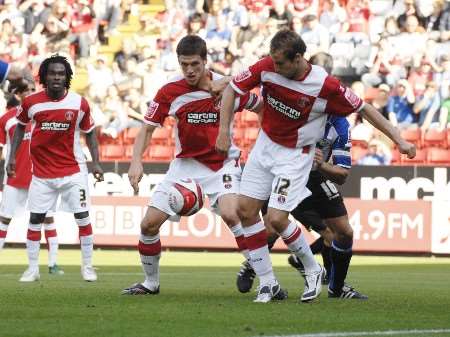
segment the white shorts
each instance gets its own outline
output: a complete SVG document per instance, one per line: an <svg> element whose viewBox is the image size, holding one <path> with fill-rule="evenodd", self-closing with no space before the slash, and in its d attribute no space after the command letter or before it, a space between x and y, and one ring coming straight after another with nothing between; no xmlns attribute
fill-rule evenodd
<svg viewBox="0 0 450 337"><path fill-rule="evenodd" d="M275 143L261 130L254 146L250 154L243 171L240 189L240 194L259 200L269 200L268 206L274 208L291 212L300 202L311 194L309 190L306 186L313 161L315 149L315 145L307 146L303 148L289 148Z"/></svg>
<svg viewBox="0 0 450 337"><path fill-rule="evenodd" d="M0 216L6 218L11 219L16 216L23 214L26 210L26 206L28 197L28 189L17 188L9 185L4 185L2 193L2 199L0 205Z"/></svg>
<svg viewBox="0 0 450 337"><path fill-rule="evenodd" d="M227 161L219 171L214 171L192 158L176 158L171 163L164 179L156 188L151 198L150 206L157 208L170 216L174 222L179 219L169 206L168 197L168 192L171 185L179 179L188 178L194 179L202 188L204 194L208 196L210 207L218 214L217 201L222 195L239 193L241 176L242 171L239 163L235 159Z"/></svg>
<svg viewBox="0 0 450 337"><path fill-rule="evenodd" d="M42 213L55 212L58 199L61 195L61 201L59 209L66 212L77 213L89 211L90 205L90 198L88 184L88 176L87 172L79 172L70 176L58 178L46 179L33 176L29 190L29 194L28 209L34 213Z"/></svg>

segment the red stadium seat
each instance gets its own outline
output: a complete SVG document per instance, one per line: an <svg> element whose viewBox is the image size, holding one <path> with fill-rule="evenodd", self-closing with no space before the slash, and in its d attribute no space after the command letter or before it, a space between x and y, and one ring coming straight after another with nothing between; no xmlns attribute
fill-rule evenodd
<svg viewBox="0 0 450 337"><path fill-rule="evenodd" d="M423 143L424 147L433 147L446 148L447 146L446 131L444 130L440 131L435 129L429 129L424 133L423 138Z"/></svg>
<svg viewBox="0 0 450 337"><path fill-rule="evenodd" d="M116 145L108 144L101 147L101 156L102 160L108 161L121 160L125 159L125 148L121 145Z"/></svg>
<svg viewBox="0 0 450 337"><path fill-rule="evenodd" d="M401 161L401 156L402 156L398 150L396 149L392 149L391 152L392 155L391 162L392 165L400 165Z"/></svg>
<svg viewBox="0 0 450 337"><path fill-rule="evenodd" d="M367 153L367 149L363 147L356 146L352 146L351 151L352 163L355 163L360 159Z"/></svg>
<svg viewBox="0 0 450 337"><path fill-rule="evenodd" d="M450 150L450 129L449 127L446 131L447 135L447 146Z"/></svg>
<svg viewBox="0 0 450 337"><path fill-rule="evenodd" d="M165 145L154 145L150 147L148 159L149 157L150 161L163 162L171 161L173 159L174 155L174 151L173 147Z"/></svg>
<svg viewBox="0 0 450 337"><path fill-rule="evenodd" d="M126 129L124 136L124 143L127 144L133 144L136 137L140 130L140 128L128 128L130 129Z"/></svg>
<svg viewBox="0 0 450 337"><path fill-rule="evenodd" d="M406 155L402 155L401 157L401 161L402 165L408 165L421 164L425 164L427 161L427 149L417 149L416 152L416 157L412 159L408 159L408 158Z"/></svg>
<svg viewBox="0 0 450 337"><path fill-rule="evenodd" d="M133 145L127 145L125 148L125 156L127 159L131 159L133 154Z"/></svg>
<svg viewBox="0 0 450 337"><path fill-rule="evenodd" d="M445 165L450 165L450 149L430 148L428 151L428 163L432 164Z"/></svg>
<svg viewBox="0 0 450 337"><path fill-rule="evenodd" d="M422 133L420 128L415 128L411 129L404 129L400 132L402 137L407 141L412 143L416 145L416 147L421 148L422 146Z"/></svg>

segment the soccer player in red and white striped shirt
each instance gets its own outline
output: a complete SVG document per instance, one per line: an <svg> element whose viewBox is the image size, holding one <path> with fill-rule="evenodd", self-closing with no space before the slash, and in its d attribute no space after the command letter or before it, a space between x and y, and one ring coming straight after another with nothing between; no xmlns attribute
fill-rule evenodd
<svg viewBox="0 0 450 337"><path fill-rule="evenodd" d="M90 200L88 186L88 172L80 141L80 132L85 134L88 147L92 157L92 170L97 181L103 180L103 172L99 164L98 148L95 133L95 126L91 117L89 105L85 98L69 90L73 73L70 65L65 57L55 55L43 60L39 70L39 77L44 90L25 97L16 115L18 122L15 130L11 147L11 153L7 166L8 177L16 177L16 154L25 132L26 125L31 122L32 126L30 144L30 153L32 164L32 177L29 193L28 207L30 211L30 220L27 237L27 249L29 266L19 281L26 282L36 281L40 278L38 263L41 233L41 226L47 213L56 211L56 202L61 195L61 209L74 214L79 230L82 258L81 274L85 281L97 281L97 274L92 266L93 238L89 212Z"/></svg>
<svg viewBox="0 0 450 337"><path fill-rule="evenodd" d="M142 155L147 146L156 127L161 127L166 118L173 117L177 122L175 130L176 146L176 158L172 161L163 182L157 186L146 214L141 223L141 234L138 247L145 276L144 282L135 284L123 290L123 294L157 294L159 290L159 262L161 251L159 228L170 217L176 215L169 205L168 192L171 185L179 179L188 178L195 179L209 199L211 205L221 216L234 235L239 249L247 259L248 253L241 225L236 210L241 172L239 160L240 150L233 144L226 156L215 152L215 142L218 133L220 104L211 92L213 81L226 81L205 67L207 50L205 41L197 36L190 35L181 39L177 47L178 60L183 74L171 80L160 89L151 103L145 118L145 123L135 141L132 161L128 173L131 184L136 192L143 174ZM236 112L244 109L259 110L261 101L257 94L247 93L234 99L232 110Z"/></svg>
<svg viewBox="0 0 450 337"><path fill-rule="evenodd" d="M16 160L17 164L16 168L17 172L16 177L8 177L5 173L3 185L2 199L0 205L0 250L2 249L6 238L8 226L12 218L24 210L28 197L28 191L32 176L31 169L31 161L29 153L29 146L31 130L31 124L27 124L25 135L17 153ZM19 85L14 87L10 101L16 102L11 104L10 108L4 115L0 117L0 153L3 146L7 149L5 160L5 164L9 157L10 149L14 131L18 122L16 118L17 111L17 107L26 95L33 93L35 89L34 82L24 81ZM44 220L44 231L47 242L49 254L48 265L50 274L59 275L64 274L56 264L58 249L58 242L56 228L53 217L49 213Z"/></svg>
<svg viewBox="0 0 450 337"><path fill-rule="evenodd" d="M316 143L324 133L327 114L345 116L355 112L359 113L396 143L400 151L411 158L415 156L415 146L401 138L399 133L375 108L365 103L348 88L342 85L339 80L331 76L321 67L309 64L303 56L306 50L306 45L299 35L290 30L281 30L271 39L270 56L263 58L243 72L237 75L223 93L219 134L216 143L216 149L221 153L226 154L230 146L230 125L234 98L237 94L241 95L256 86L262 85L264 104L261 130L243 172L238 209L250 254L250 262L260 280L260 286L255 302L270 302L281 289L274 275L268 250L265 227L260 218L259 212L265 200L269 200L268 219L270 226L278 232L291 252L299 258L305 267L306 277L306 285L300 300L309 301L319 296L321 289L320 281L322 269L315 260L301 230L295 223L288 220L288 215L300 202L311 194L306 185L313 161ZM340 242L338 237L336 241L339 250L345 253L352 245L347 242Z"/></svg>

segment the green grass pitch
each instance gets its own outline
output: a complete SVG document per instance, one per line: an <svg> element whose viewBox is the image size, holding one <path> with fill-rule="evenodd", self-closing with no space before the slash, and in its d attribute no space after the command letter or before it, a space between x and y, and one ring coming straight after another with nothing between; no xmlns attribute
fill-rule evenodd
<svg viewBox="0 0 450 337"><path fill-rule="evenodd" d="M45 249L41 250L41 281L29 285L17 282L26 265L26 250L9 248L0 252L0 337L61 337L81 336L130 337L135 336L204 337L281 336L331 332L442 329L450 329L450 258L354 257L348 279L350 283L369 296L369 301L342 300L328 299L325 290L317 302L302 305L298 300L303 285L299 275L287 265L287 254L273 254L274 268L280 282L289 292L289 300L265 304L252 303L255 293L241 294L236 290L235 279L242 257L235 253L198 253L164 252L161 261L161 293L156 296L120 296L121 289L143 279L137 251L120 251L95 250L94 260L99 277L98 282L88 283L81 280L79 265L79 250L60 250L59 263L65 271L64 276L51 276L47 274ZM413 336L450 336L450 333L418 333ZM395 335L406 337L409 333Z"/></svg>

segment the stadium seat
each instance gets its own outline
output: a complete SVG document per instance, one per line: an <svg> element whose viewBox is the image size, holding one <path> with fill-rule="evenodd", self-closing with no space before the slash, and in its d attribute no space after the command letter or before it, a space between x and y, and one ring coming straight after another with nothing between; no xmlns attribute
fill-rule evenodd
<svg viewBox="0 0 450 337"><path fill-rule="evenodd" d="M425 164L427 161L427 149L417 149L416 152L416 157L412 159L407 158L406 154L401 156L401 161L402 165L408 165L421 164Z"/></svg>
<svg viewBox="0 0 450 337"><path fill-rule="evenodd" d="M166 162L172 160L174 155L174 151L173 147L165 145L153 145L148 152L148 159L150 159L150 161L162 162Z"/></svg>
<svg viewBox="0 0 450 337"><path fill-rule="evenodd" d="M428 163L431 164L437 164L450 165L450 149L430 148L428 151Z"/></svg>
<svg viewBox="0 0 450 337"><path fill-rule="evenodd" d="M165 128L156 128L153 133L152 138L152 144L159 145L167 145L171 143L171 130L168 130L170 129L163 127Z"/></svg>
<svg viewBox="0 0 450 337"><path fill-rule="evenodd" d="M400 165L401 163L401 156L402 156L398 150L396 149L392 149L391 152L392 157L391 160L391 164L394 165Z"/></svg>
<svg viewBox="0 0 450 337"><path fill-rule="evenodd" d="M352 146L351 151L352 163L355 163L367 153L367 149L363 147L357 146Z"/></svg>
<svg viewBox="0 0 450 337"><path fill-rule="evenodd" d="M127 160L132 158L133 150L133 145L127 145L125 148L125 156L127 159Z"/></svg>
<svg viewBox="0 0 450 337"><path fill-rule="evenodd" d="M136 137L140 130L140 128L129 128L125 130L124 139L124 143L127 144L133 144Z"/></svg>
<svg viewBox="0 0 450 337"><path fill-rule="evenodd" d="M125 159L125 148L120 145L116 145L108 144L101 147L101 159L106 161L121 160Z"/></svg>
<svg viewBox="0 0 450 337"><path fill-rule="evenodd" d="M446 131L447 135L447 146L450 150L450 129L449 127Z"/></svg>
<svg viewBox="0 0 450 337"><path fill-rule="evenodd" d="M429 129L424 133L423 138L423 143L424 147L433 147L446 148L447 146L447 139L446 131L444 130L440 131L435 129Z"/></svg>
<svg viewBox="0 0 450 337"><path fill-rule="evenodd" d="M412 143L416 145L416 147L421 148L422 146L422 133L420 128L415 128L411 129L404 129L400 132L402 137L407 141Z"/></svg>

